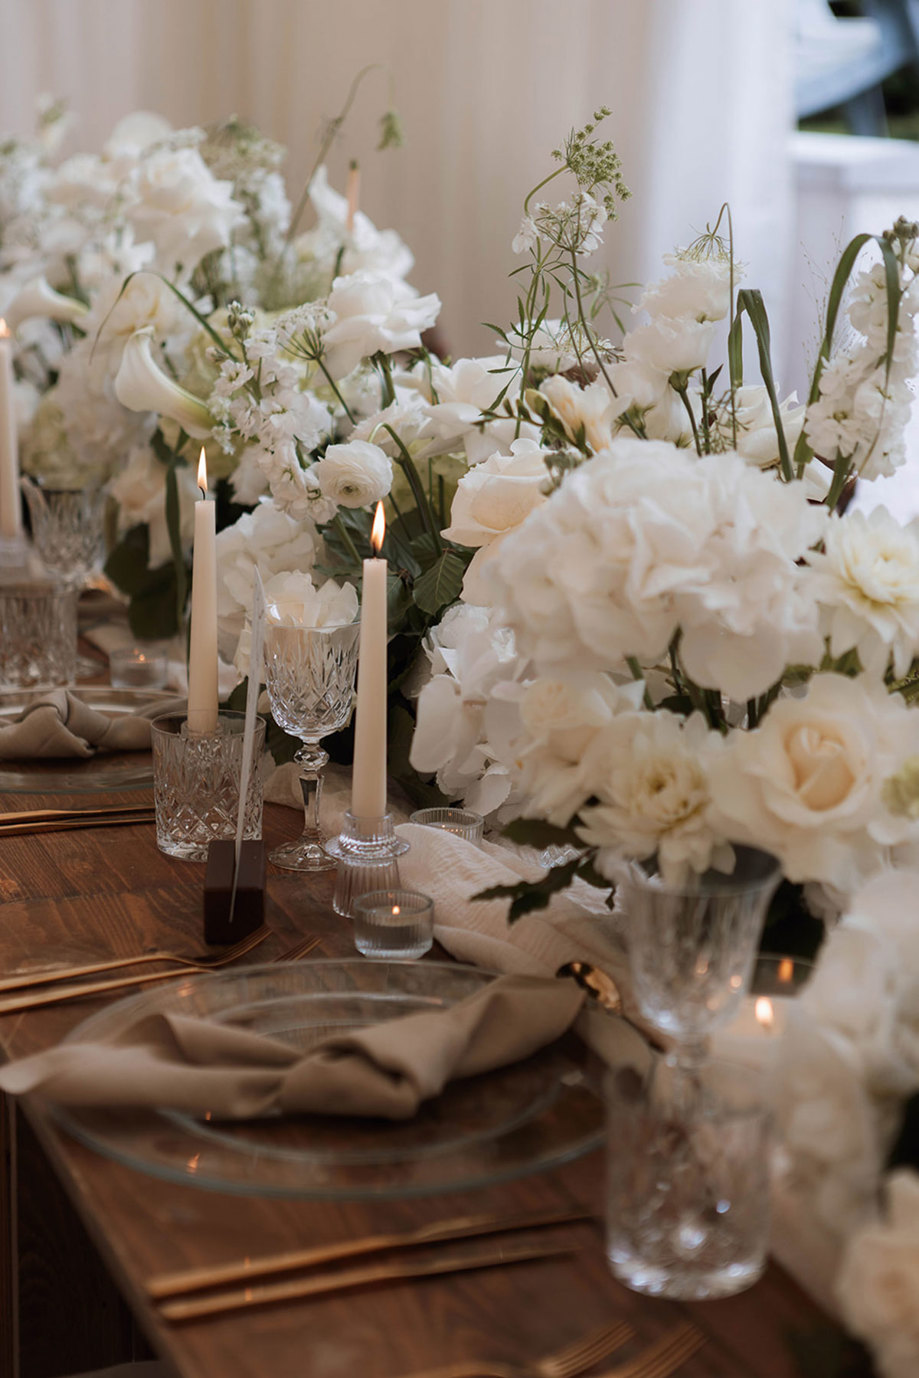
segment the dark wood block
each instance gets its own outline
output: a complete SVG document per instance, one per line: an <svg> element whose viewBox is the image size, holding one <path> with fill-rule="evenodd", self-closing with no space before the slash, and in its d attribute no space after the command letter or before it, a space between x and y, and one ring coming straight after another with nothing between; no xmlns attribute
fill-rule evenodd
<svg viewBox="0 0 919 1378"><path fill-rule="evenodd" d="M209 846L204 888L204 937L207 944L229 944L240 940L260 927L264 921L266 870L266 854L264 841L258 840L243 841L241 848L235 902L232 914L230 910L235 862L235 843L229 839L212 842Z"/></svg>

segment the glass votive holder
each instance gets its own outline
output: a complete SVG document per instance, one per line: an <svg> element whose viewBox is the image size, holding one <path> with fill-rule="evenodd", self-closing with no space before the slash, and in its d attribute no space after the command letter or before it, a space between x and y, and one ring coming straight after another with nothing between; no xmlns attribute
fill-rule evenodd
<svg viewBox="0 0 919 1378"><path fill-rule="evenodd" d="M235 837L242 770L245 714L223 710L218 716L217 731L204 733L188 732L185 715L164 715L154 719L151 725L157 846L166 854L185 860L205 862L210 841ZM264 748L265 721L257 717L244 820L243 840L258 839L262 836L262 782L260 764Z"/></svg>
<svg viewBox="0 0 919 1378"><path fill-rule="evenodd" d="M353 919L355 944L358 951L370 958L403 960L419 958L431 948L433 941L434 902L430 897L418 892L400 889L369 891L353 900Z"/></svg>
<svg viewBox="0 0 919 1378"><path fill-rule="evenodd" d="M607 1187L607 1257L614 1276L634 1291L672 1299L699 1300L730 1296L752 1285L764 1270L769 1228L771 1119L767 1077L750 1066L714 1059L688 1074L659 1057L644 1077L632 1069L608 1073L606 1089L608 1120Z"/></svg>
<svg viewBox="0 0 919 1378"><path fill-rule="evenodd" d="M412 813L409 821L414 824L437 828L453 833L475 843L481 842L484 830L484 818L473 811L456 807L429 807Z"/></svg>
<svg viewBox="0 0 919 1378"><path fill-rule="evenodd" d="M110 651L109 657L110 681L113 688L157 690L166 687L168 675L168 661L164 652L156 645L143 646L135 644Z"/></svg>
<svg viewBox="0 0 919 1378"><path fill-rule="evenodd" d="M45 575L33 576L27 568L0 579L0 689L59 687L75 681L77 644L77 594Z"/></svg>

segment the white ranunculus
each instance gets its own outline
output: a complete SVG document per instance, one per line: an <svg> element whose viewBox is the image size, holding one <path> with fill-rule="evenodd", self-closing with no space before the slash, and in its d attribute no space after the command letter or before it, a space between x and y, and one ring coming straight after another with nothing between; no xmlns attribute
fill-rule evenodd
<svg viewBox="0 0 919 1378"><path fill-rule="evenodd" d="M897 695L864 676L854 679L834 674L816 674L803 695L776 700L756 730L732 733L714 767L713 791L721 824L736 840L746 840L780 857L785 874L791 881L822 880L850 892L881 864L888 848L915 835L919 823L907 815L893 813L887 805L887 781L896 774L905 758L919 754L919 716Z"/></svg>
<svg viewBox="0 0 919 1378"><path fill-rule="evenodd" d="M362 271L334 280L327 304L334 317L334 322L323 331L325 363L334 379L339 379L350 373L365 358L379 352L388 354L421 346L421 332L431 327L439 315L440 301L435 293L422 297L407 284L380 273Z"/></svg>
<svg viewBox="0 0 919 1378"><path fill-rule="evenodd" d="M152 356L153 330L149 326L132 334L125 345L119 369L114 381L114 391L120 403L131 411L157 413L177 422L192 438L203 439L211 435L212 419L205 404L171 380L158 366Z"/></svg>
<svg viewBox="0 0 919 1378"><path fill-rule="evenodd" d="M323 496L339 505L351 508L363 507L381 500L388 494L392 486L393 472L391 459L378 445L362 440L352 440L346 443L328 446L324 455L312 468Z"/></svg>
<svg viewBox="0 0 919 1378"><path fill-rule="evenodd" d="M216 179L196 149L161 147L141 158L132 181L133 203L128 206L127 215L139 238L151 239L156 248L157 263L169 275L179 266L187 275L208 252L229 245L232 231L245 220L243 209L233 197L233 183Z"/></svg>
<svg viewBox="0 0 919 1378"><path fill-rule="evenodd" d="M835 1284L846 1326L872 1348L881 1378L914 1378L919 1371L919 1178L914 1171L902 1169L890 1174L886 1183L887 1219L872 1220L850 1237Z"/></svg>
<svg viewBox="0 0 919 1378"><path fill-rule="evenodd" d="M82 302L59 293L51 288L44 276L40 275L27 282L4 309L3 316L9 329L14 331L22 322L35 318L41 318L69 323L80 323L87 313L87 308Z"/></svg>
<svg viewBox="0 0 919 1378"><path fill-rule="evenodd" d="M711 807L710 763L723 744L721 735L708 729L700 713L685 721L665 711L633 713L617 717L596 737L581 767L587 794L599 801L581 811L585 826L578 830L584 841L601 849L598 862L605 874L613 876L623 857L644 860L656 854L662 871L667 879L679 882L688 870L701 872L716 864L729 864L732 856L724 835L712 826Z"/></svg>
<svg viewBox="0 0 919 1378"><path fill-rule="evenodd" d="M121 536L136 525L145 525L149 531L148 565L152 570L172 560L172 552L165 511L166 468L148 447L139 447L132 451L124 468L111 482L109 492L118 504L118 531ZM195 475L189 466L177 466L176 473L179 499L180 535L183 549L190 549L194 531L194 504L198 497Z"/></svg>
<svg viewBox="0 0 919 1378"><path fill-rule="evenodd" d="M687 374L705 365L714 339L715 323L710 321L697 321L688 317L676 319L656 315L649 323L639 326L625 336L623 347L626 360L638 362L669 375L673 373Z"/></svg>
<svg viewBox="0 0 919 1378"><path fill-rule="evenodd" d="M726 318L731 306L731 289L732 267L730 258L697 258L678 253L666 255L663 261L674 269L669 276L655 283L643 293L636 310L645 310L652 316L675 318L687 317L697 321L718 321ZM735 262L733 270L735 283L739 276L738 266Z"/></svg>
<svg viewBox="0 0 919 1378"><path fill-rule="evenodd" d="M867 672L883 675L892 659L894 675L904 677L919 648L919 522L903 527L884 507L876 507L868 516L858 511L829 520L822 553L815 552L808 558L813 574L814 596L822 606L823 630L829 638L831 654L836 658L854 649Z"/></svg>

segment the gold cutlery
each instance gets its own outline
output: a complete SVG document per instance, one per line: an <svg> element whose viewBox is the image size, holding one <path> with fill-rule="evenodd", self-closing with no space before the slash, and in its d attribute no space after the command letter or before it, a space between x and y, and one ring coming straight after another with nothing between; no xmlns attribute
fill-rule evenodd
<svg viewBox="0 0 919 1378"><path fill-rule="evenodd" d="M693 1354L703 1347L707 1338L691 1324L684 1324L652 1344L637 1357L604 1372L598 1378L668 1378Z"/></svg>
<svg viewBox="0 0 919 1378"><path fill-rule="evenodd" d="M506 1364L490 1360L466 1360L450 1365L413 1374L410 1378L575 1378L632 1338L635 1332L629 1322L619 1321L595 1331L571 1344L528 1363Z"/></svg>
<svg viewBox="0 0 919 1378"><path fill-rule="evenodd" d="M123 825L152 821L156 818L153 805L148 803L141 805L127 805L82 809L48 809L0 813L0 836L24 835L51 831L106 826Z"/></svg>
<svg viewBox="0 0 919 1378"><path fill-rule="evenodd" d="M146 1283L150 1298L160 1301L170 1297L233 1284L246 1284L282 1273L302 1270L322 1264L373 1253L492 1234L589 1221L594 1218L590 1213L579 1211L554 1211L501 1218L489 1215L461 1216L428 1224L411 1231L381 1234L226 1264L182 1270L153 1277Z"/></svg>
<svg viewBox="0 0 919 1378"><path fill-rule="evenodd" d="M172 971L151 973L99 982L89 982L76 985L56 986L48 991L34 991L16 995L0 1001L0 1015L85 998L98 996L112 991L131 988L158 981L181 979L183 972ZM301 942L278 956L274 961L283 962L296 960L308 953L320 942L320 937L312 937Z"/></svg>
<svg viewBox="0 0 919 1378"><path fill-rule="evenodd" d="M66 967L57 967L12 974L0 979L0 993L81 978L137 965L168 962L196 970L209 970L228 964L254 949L270 935L270 930L262 927L219 953L188 956L165 950L159 950L128 957L108 959L92 963Z"/></svg>
<svg viewBox="0 0 919 1378"><path fill-rule="evenodd" d="M316 1276L223 1291L214 1295L168 1300L159 1305L159 1314L165 1320L181 1322L263 1305L343 1291L374 1284L412 1278L431 1277L455 1272L476 1270L568 1255L575 1250L553 1246L526 1246L514 1248L497 1244L475 1252L431 1259L400 1258Z"/></svg>

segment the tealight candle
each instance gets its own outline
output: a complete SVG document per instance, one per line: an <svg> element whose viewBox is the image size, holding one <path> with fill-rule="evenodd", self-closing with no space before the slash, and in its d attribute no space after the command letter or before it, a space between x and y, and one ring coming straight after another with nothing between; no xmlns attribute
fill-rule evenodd
<svg viewBox="0 0 919 1378"><path fill-rule="evenodd" d="M433 940L434 901L420 892L396 889L368 892L356 898L353 904L354 938L357 950L370 958L402 960L421 957L431 948Z"/></svg>
<svg viewBox="0 0 919 1378"><path fill-rule="evenodd" d="M719 1055L752 1065L763 1066L773 1061L780 1040L788 1024L790 1001L796 997L809 978L813 968L810 962L796 957L764 955L757 959L750 994L743 1002L735 1018L717 1037Z"/></svg>

